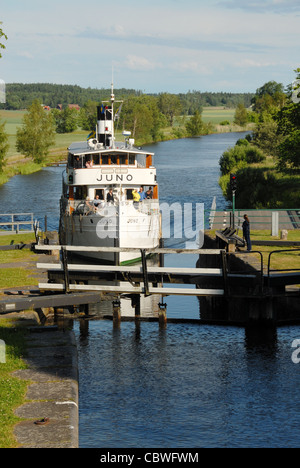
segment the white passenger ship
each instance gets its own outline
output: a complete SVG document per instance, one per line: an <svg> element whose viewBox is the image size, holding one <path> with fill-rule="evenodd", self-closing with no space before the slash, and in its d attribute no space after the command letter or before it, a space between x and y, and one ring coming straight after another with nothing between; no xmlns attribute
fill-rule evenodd
<svg viewBox="0 0 300 468"><path fill-rule="evenodd" d="M63 190L60 205L60 243L64 245L79 246L104 247L138 248L143 249L159 247L161 233L158 188L156 177L156 169L153 164L154 154L134 147L134 140L130 138L130 132L123 132L124 142L116 142L114 134L114 104L115 100L112 86L110 102L104 102L98 109L97 123L95 137L86 141L71 144L69 148L67 167L63 174ZM119 265L123 265L140 260L140 255L132 252L113 253L109 252L92 252L78 251L79 255L90 257L103 263L113 263Z"/></svg>

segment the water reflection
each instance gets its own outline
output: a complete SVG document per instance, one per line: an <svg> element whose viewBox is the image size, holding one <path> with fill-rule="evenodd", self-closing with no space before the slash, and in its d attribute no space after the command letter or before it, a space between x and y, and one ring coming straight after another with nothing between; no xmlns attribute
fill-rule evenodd
<svg viewBox="0 0 300 468"><path fill-rule="evenodd" d="M245 346L249 353L259 353L263 356L268 357L275 357L278 349L277 334L277 328L271 324L267 325L254 325L247 325L245 329Z"/></svg>
<svg viewBox="0 0 300 468"><path fill-rule="evenodd" d="M120 328L114 329L110 321L91 321L89 327L75 326L79 344L81 385L80 400L80 439L82 447L213 447L296 446L300 439L300 430L297 424L299 413L293 403L292 393L300 382L291 363L286 339L295 329L275 331L270 329L263 332L251 329L183 324L168 324L167 329L160 329L157 323L122 323Z"/></svg>

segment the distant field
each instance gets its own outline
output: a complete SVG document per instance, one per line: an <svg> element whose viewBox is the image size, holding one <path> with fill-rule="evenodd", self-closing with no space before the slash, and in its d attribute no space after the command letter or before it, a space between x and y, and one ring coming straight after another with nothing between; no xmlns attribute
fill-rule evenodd
<svg viewBox="0 0 300 468"><path fill-rule="evenodd" d="M21 125L21 122L23 117L25 113L25 111L12 111L0 110L0 117L1 121L5 121L6 122L5 129L6 127L6 132L10 135L15 135L17 127Z"/></svg>
<svg viewBox="0 0 300 468"><path fill-rule="evenodd" d="M227 120L231 123L233 123L235 111L235 109L229 109L222 107L204 107L203 109L202 118L205 123L210 122L214 124L219 124L219 123Z"/></svg>

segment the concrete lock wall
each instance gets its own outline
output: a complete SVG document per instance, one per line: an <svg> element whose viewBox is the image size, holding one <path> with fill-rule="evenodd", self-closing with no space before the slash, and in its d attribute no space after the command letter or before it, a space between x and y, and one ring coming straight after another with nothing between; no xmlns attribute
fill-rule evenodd
<svg viewBox="0 0 300 468"><path fill-rule="evenodd" d="M261 271L255 265L251 265L251 257L232 254L226 258L229 273L242 273L256 275L257 281L246 283L242 286L232 286L229 280L227 294L221 297L199 297L201 319L212 320L219 320L231 323L266 322L287 322L300 319L299 294L294 297L286 294L284 286L269 288L264 284L262 291L261 288ZM222 263L221 256L215 255L200 255L196 267L207 268L222 268ZM222 248L217 240L205 235L203 248L210 249ZM198 287L203 288L212 288L216 287L215 279L203 278L198 282ZM223 285L219 283L219 288Z"/></svg>

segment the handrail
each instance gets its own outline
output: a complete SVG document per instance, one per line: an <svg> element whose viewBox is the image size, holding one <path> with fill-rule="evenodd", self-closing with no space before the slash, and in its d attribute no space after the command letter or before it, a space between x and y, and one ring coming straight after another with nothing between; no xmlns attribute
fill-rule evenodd
<svg viewBox="0 0 300 468"><path fill-rule="evenodd" d="M300 249L284 249L282 250L278 250L270 252L268 258L268 280L270 277L270 272L273 271L278 271L276 272L283 271L300 271L300 268L295 268L275 269L271 269L270 266L271 261L271 257L273 254L286 252L293 253L299 251L300 251Z"/></svg>
<svg viewBox="0 0 300 468"><path fill-rule="evenodd" d="M258 251L254 251L252 250L250 251L237 251L233 253L227 252L226 253L227 255L231 255L244 254L242 255L249 254L259 254L260 256L260 262L261 266L260 273L260 282L259 287L261 296L263 293L264 278L263 269L263 256L262 252Z"/></svg>

